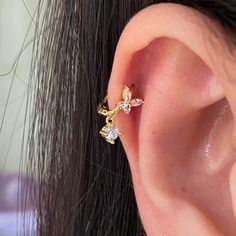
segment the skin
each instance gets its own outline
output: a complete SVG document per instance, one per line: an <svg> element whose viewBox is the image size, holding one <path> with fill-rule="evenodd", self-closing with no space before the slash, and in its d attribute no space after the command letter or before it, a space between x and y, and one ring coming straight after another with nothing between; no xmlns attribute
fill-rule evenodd
<svg viewBox="0 0 236 236"><path fill-rule="evenodd" d="M108 89L108 100L110 108L114 108L121 98L121 92L124 85L134 85L134 97L144 98L144 104L140 107L132 109L129 115L119 112L116 123L122 133L121 140L126 152L132 173L135 193L139 210L144 227L148 235L152 236L163 235L192 235L236 235L235 219L236 213L236 176L235 153L236 137L235 128L236 102L236 58L229 50L227 44L221 34L221 28L217 24L201 14L187 7L173 4L157 4L149 7L139 12L129 21L122 34L118 43Z"/></svg>

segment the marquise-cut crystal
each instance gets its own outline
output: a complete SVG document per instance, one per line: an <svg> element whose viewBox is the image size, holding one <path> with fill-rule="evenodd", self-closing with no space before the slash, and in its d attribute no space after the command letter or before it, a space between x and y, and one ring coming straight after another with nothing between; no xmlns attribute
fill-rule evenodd
<svg viewBox="0 0 236 236"><path fill-rule="evenodd" d="M124 100L125 101L127 102L131 100L131 96L132 96L130 89L127 87L126 86L123 92L123 96Z"/></svg>
<svg viewBox="0 0 236 236"><path fill-rule="evenodd" d="M132 107L136 107L142 105L143 104L143 100L138 98L134 98L136 99L133 99L130 103Z"/></svg>

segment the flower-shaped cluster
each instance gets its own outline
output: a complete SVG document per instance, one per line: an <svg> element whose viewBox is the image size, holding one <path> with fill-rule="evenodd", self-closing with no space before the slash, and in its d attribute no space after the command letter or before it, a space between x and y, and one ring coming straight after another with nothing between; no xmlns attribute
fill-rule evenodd
<svg viewBox="0 0 236 236"><path fill-rule="evenodd" d="M117 104L118 108L123 110L126 114L129 114L131 110L131 107L135 107L139 106L143 104L143 100L139 98L136 98L132 99L132 94L130 90L126 85L123 91L123 99L125 99Z"/></svg>

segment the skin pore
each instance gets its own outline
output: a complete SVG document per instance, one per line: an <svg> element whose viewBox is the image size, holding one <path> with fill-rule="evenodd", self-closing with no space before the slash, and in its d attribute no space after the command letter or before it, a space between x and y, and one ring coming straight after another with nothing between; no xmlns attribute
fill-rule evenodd
<svg viewBox="0 0 236 236"><path fill-rule="evenodd" d="M157 4L149 7L141 11L131 19L122 33L117 47L108 89L108 95L109 107L113 108L120 99L120 93L125 85L135 84L134 96L144 98L144 103L142 108L131 112L129 116L120 113L117 119L117 125L123 134L121 140L126 152L131 169L136 199L144 227L148 235L230 235L236 235L235 218L236 186L235 150L236 140L235 126L236 106L236 81L235 58L229 50L228 46L221 34L222 31L218 24L194 10L183 6L172 4Z"/></svg>

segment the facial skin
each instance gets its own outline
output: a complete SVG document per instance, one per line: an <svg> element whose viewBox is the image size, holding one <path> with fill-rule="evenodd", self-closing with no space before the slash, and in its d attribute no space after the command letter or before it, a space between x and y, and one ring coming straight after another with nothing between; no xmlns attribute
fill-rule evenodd
<svg viewBox="0 0 236 236"><path fill-rule="evenodd" d="M236 105L236 58L231 53L221 34L221 29L216 23L192 9L180 5L170 4L157 4L149 7L140 12L129 21L121 36L117 47L111 76L108 89L108 97L109 107L113 108L121 100L121 92L124 85L135 85L134 96L144 98L144 104L140 107L132 110L129 115L120 112L115 123L122 132L121 140L128 158L132 174L136 198L142 221L147 234L151 236L166 235L177 236L189 235L193 236L206 235L236 235L236 173L235 156L236 134L235 127Z"/></svg>

